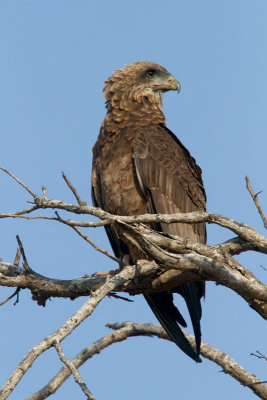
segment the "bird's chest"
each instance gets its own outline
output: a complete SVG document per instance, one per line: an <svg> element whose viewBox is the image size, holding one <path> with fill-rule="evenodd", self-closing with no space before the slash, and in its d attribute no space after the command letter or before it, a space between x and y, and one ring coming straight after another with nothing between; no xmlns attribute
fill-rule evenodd
<svg viewBox="0 0 267 400"><path fill-rule="evenodd" d="M99 163L101 180L101 189L104 201L104 209L111 213L122 215L133 215L145 213L147 212L146 205L143 199L140 195L138 191L133 160L133 152L132 148L134 140L132 135L125 133L118 133L103 141L101 148Z"/></svg>

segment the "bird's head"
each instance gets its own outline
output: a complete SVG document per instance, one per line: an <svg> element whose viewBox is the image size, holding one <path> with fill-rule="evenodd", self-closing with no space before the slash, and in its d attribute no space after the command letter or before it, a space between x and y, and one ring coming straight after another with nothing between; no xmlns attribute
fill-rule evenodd
<svg viewBox="0 0 267 400"><path fill-rule="evenodd" d="M110 104L112 108L119 108L123 110L130 111L131 105L133 106L133 103L141 103L146 107L153 106L162 107L162 94L167 91L172 90L180 91L180 84L166 69L159 65L151 62L137 62L126 66L122 69L114 71L114 74L105 81L104 94L108 104Z"/></svg>

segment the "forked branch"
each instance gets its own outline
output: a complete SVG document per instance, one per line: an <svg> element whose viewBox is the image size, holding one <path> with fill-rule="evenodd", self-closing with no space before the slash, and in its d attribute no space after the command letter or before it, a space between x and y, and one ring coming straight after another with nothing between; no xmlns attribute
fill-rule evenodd
<svg viewBox="0 0 267 400"><path fill-rule="evenodd" d="M171 340L161 326L153 324L143 324L127 322L121 323L108 323L106 326L114 330L114 332L108 334L82 350L70 361L77 369L89 359L111 345L118 342L125 340L130 337L143 336L150 337L154 336L166 340ZM246 370L234 360L224 353L213 347L202 340L201 349L201 355L215 363L222 368L224 373L228 374L252 391L261 399L267 399L267 386L258 379L257 377ZM41 400L45 399L55 392L69 377L71 373L67 367L62 367L59 372L41 389L23 400ZM193 347L195 346L195 341L193 336L185 332L183 332Z"/></svg>

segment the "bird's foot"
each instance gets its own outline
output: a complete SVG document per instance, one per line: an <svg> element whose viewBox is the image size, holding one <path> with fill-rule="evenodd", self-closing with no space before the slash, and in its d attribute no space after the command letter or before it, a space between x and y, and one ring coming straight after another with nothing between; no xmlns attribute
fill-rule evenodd
<svg viewBox="0 0 267 400"><path fill-rule="evenodd" d="M147 259L141 259L137 261L136 265L141 267L149 262Z"/></svg>
<svg viewBox="0 0 267 400"><path fill-rule="evenodd" d="M99 276L106 276L106 283L109 282L110 279L118 273L121 272L121 268L118 268L118 269L107 271L109 272L105 271L99 271L95 273L94 274L94 275Z"/></svg>
<svg viewBox="0 0 267 400"><path fill-rule="evenodd" d="M106 271L96 271L98 272L94 272L93 275L96 276L105 276L109 273Z"/></svg>
<svg viewBox="0 0 267 400"><path fill-rule="evenodd" d="M148 263L149 261L146 259L140 259L139 261L138 259L135 265L136 267L136 272L139 273L141 267Z"/></svg>

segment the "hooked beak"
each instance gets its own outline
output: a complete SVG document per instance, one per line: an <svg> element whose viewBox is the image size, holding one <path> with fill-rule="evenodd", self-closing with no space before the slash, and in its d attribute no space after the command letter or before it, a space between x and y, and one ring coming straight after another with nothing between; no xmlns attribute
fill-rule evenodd
<svg viewBox="0 0 267 400"><path fill-rule="evenodd" d="M171 75L167 75L167 78L166 76L158 78L153 82L153 86L156 90L160 90L164 92L166 91L173 90L177 90L178 94L180 92L181 86L178 80L177 80Z"/></svg>
<svg viewBox="0 0 267 400"><path fill-rule="evenodd" d="M176 80L171 74L168 78L168 79L166 83L166 87L168 87L167 91L168 90L177 90L178 94L180 92L181 86L178 80Z"/></svg>

